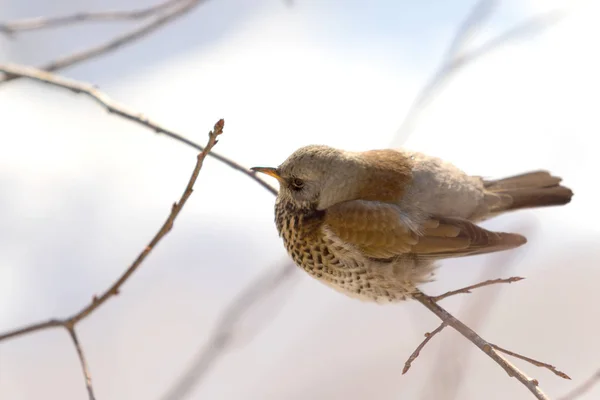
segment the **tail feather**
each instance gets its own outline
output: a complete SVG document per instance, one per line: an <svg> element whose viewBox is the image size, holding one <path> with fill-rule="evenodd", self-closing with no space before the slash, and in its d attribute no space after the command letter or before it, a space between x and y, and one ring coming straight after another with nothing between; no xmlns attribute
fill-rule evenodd
<svg viewBox="0 0 600 400"><path fill-rule="evenodd" d="M541 188L557 186L562 180L561 178L553 176L547 171L540 170L513 176L497 180L484 180L484 187L492 192L503 191L513 189L536 188Z"/></svg>
<svg viewBox="0 0 600 400"><path fill-rule="evenodd" d="M562 205L569 203L574 193L567 187L560 185L561 178L553 176L546 171L535 171L527 173L496 180L484 180L483 183L486 190L495 196L495 201L490 206L490 214L496 214L520 209Z"/></svg>

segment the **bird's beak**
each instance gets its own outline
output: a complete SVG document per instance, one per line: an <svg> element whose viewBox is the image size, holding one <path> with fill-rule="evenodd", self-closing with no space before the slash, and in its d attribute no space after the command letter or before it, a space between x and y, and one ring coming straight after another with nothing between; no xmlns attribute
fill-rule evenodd
<svg viewBox="0 0 600 400"><path fill-rule="evenodd" d="M279 175L276 168L266 167L252 167L251 170L257 172L263 173L275 178L280 182L283 182L283 178Z"/></svg>

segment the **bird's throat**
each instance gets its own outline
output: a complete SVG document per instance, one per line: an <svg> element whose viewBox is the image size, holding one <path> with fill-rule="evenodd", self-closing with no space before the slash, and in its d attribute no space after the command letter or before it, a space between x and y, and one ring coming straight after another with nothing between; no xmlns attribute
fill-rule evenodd
<svg viewBox="0 0 600 400"><path fill-rule="evenodd" d="M275 220L278 232L284 238L284 242L303 239L307 236L314 235L321 225L324 219L326 211L322 210L317 210L316 207L306 208L302 208L289 201L278 201L275 206Z"/></svg>

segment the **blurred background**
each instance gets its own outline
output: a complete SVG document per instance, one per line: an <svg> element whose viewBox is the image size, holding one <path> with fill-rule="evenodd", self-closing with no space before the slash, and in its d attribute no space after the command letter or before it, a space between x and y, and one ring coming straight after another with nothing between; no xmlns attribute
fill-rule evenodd
<svg viewBox="0 0 600 400"><path fill-rule="evenodd" d="M487 228L525 233L530 243L514 251L443 262L435 282L422 287L426 293L436 294L492 278L524 275L525 281L447 299L442 305L493 343L555 365L573 378L571 382L518 360L514 361L554 399L570 391L600 369L600 290L600 230L594 210L599 196L597 151L598 131L600 3L593 1L500 0L464 50L468 53L530 18L561 9L561 20L510 41L470 63L451 76L409 126L399 131L417 95L439 68L458 28L475 4L474 0L428 1L205 0L183 17L128 45L57 73L97 85L114 99L200 144L217 120L225 118L225 131L215 150L246 166L280 164L295 148L316 142L355 151L401 145L447 159L471 174L496 178L535 169L548 169L576 192L569 206L517 213L484 223ZM197 151L109 113L83 96L22 79L0 86L0 333L36 321L72 315L109 286L145 246L163 222L188 181ZM427 332L438 326L437 318L415 301L383 306L348 299L295 269L251 305L233 324L231 342L198 376L187 399L530 399L531 394L470 343L448 328L427 345L406 375L400 375L405 361ZM77 327L98 399L159 399L171 390L204 348L219 350L210 338L234 298L264 274L280 274L289 262L273 222L274 196L242 174L208 158L191 197L172 230L120 292ZM87 395L76 351L64 329L53 329L0 342L0 399L86 399ZM37 66L101 43L144 22L117 21L0 35L0 61ZM31 17L141 8L153 5L147 0L60 0L1 0L0 21ZM578 399L600 399L600 385Z"/></svg>

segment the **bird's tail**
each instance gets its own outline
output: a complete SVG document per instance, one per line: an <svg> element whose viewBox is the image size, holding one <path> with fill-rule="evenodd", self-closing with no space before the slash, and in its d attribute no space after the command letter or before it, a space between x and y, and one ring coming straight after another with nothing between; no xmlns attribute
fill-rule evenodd
<svg viewBox="0 0 600 400"><path fill-rule="evenodd" d="M500 200L490 206L490 216L509 211L530 208L563 205L569 203L574 193L568 188L560 185L561 178L553 176L548 171L535 171L527 173L496 180L483 180L484 188Z"/></svg>

